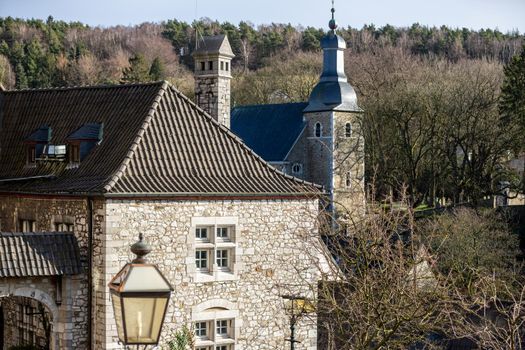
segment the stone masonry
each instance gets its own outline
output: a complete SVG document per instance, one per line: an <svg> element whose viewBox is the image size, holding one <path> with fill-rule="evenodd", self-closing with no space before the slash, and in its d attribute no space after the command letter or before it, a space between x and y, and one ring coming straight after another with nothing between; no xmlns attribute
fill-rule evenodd
<svg viewBox="0 0 525 350"><path fill-rule="evenodd" d="M315 247L320 247L316 224L318 212L318 200L307 200L236 200L194 201L154 200L149 201L131 200L108 200L106 204L106 229L105 254L106 268L103 283L99 288L97 304L105 303L105 316L98 315L98 321L105 325L106 337L97 339L96 348L113 349L122 348L117 342L113 312L106 285L125 263L133 259L128 246L136 241L140 231L153 248L148 260L157 264L175 288L169 307L163 332L165 342L173 330L179 329L184 325L192 326L192 313L202 305L208 305L215 308L228 306L236 316L236 350L284 349L289 323L281 294L296 294L314 298L319 272L319 264L324 261ZM236 221L236 276L230 279L196 283L194 246L195 238L193 223L196 218L204 219L217 218L229 218ZM297 327L298 349L316 349L316 315L308 315Z"/></svg>

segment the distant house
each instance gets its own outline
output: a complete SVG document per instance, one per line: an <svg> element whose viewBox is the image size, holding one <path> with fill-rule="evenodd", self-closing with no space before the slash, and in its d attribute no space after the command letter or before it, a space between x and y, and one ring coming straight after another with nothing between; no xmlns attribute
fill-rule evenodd
<svg viewBox="0 0 525 350"><path fill-rule="evenodd" d="M293 293L315 298L311 287L319 279L317 266L324 258L313 253L318 242L317 218L322 187L282 173L264 161L227 128L218 123L167 82L147 84L12 91L0 91L0 347L5 349L18 344L50 345L51 349L120 349L107 283L132 256L129 247L142 232L154 250L148 258L159 266L175 288L167 313L163 341L175 330L186 324L195 331L197 350L225 350L284 348L288 322L281 295ZM305 349L316 348L316 326L314 317L297 326L297 338Z"/></svg>

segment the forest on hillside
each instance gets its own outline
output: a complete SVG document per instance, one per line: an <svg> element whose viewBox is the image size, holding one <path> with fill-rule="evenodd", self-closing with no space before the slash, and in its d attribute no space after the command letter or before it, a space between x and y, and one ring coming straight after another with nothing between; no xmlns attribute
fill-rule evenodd
<svg viewBox="0 0 525 350"><path fill-rule="evenodd" d="M348 27L339 29L338 33L346 40L345 69L350 82L357 92L360 105L365 111L362 122L366 145L367 183L373 183L379 196L407 190L414 206L424 203L433 206L438 197L450 202L480 201L485 197L503 191L502 184L514 191L525 189L523 178L504 165L506 161L521 153L525 148L522 137L525 126L525 55L522 49L525 37L519 33L505 33L489 29L476 30L435 27L414 24L407 28L367 25L360 29ZM46 20L25 20L0 17L0 82L7 88L34 88L121 83L167 79L189 97L193 97L192 52L199 36L227 33L236 57L233 61L232 104L237 105L306 101L321 72L322 60L320 40L326 33L324 29L295 27L289 24L254 25L244 21L237 25L204 19L189 24L175 19L160 23L145 23L137 26L91 27L78 22L67 23L50 17Z"/></svg>

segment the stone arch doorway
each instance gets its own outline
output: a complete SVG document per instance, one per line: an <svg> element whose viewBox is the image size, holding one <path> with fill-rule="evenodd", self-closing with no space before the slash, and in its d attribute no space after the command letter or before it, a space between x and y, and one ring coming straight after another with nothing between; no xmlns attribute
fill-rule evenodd
<svg viewBox="0 0 525 350"><path fill-rule="evenodd" d="M24 287L13 290L11 293L0 296L0 301L3 315L2 326L2 336L0 342L0 350L8 349L12 346L23 345L34 345L45 350L55 350L59 349L60 332L58 328L58 307L52 298L46 292L33 288Z"/></svg>

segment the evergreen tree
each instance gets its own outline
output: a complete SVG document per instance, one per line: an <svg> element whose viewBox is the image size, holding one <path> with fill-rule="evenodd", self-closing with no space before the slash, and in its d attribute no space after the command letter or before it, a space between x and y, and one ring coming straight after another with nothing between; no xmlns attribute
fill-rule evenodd
<svg viewBox="0 0 525 350"><path fill-rule="evenodd" d="M21 63L16 64L16 88L19 89L23 89L28 87L28 81L25 70L24 69Z"/></svg>
<svg viewBox="0 0 525 350"><path fill-rule="evenodd" d="M514 56L510 63L504 68L504 79L501 92L500 105L500 112L507 123L511 123L516 122L521 123L522 128L525 128L525 46L524 46L520 55Z"/></svg>
<svg viewBox="0 0 525 350"><path fill-rule="evenodd" d="M141 54L137 54L129 59L129 67L123 69L123 76L120 83L146 82L151 80L147 63L145 57Z"/></svg>
<svg viewBox="0 0 525 350"><path fill-rule="evenodd" d="M165 79L166 74L165 73L165 68L163 63L162 62L159 57L156 57L153 61L150 68L149 73L151 80L156 81Z"/></svg>

